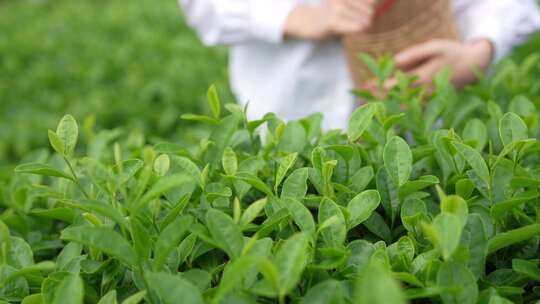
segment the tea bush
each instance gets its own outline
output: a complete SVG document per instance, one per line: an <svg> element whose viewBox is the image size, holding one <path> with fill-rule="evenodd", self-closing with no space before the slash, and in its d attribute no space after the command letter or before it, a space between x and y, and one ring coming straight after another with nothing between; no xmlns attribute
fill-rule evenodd
<svg viewBox="0 0 540 304"><path fill-rule="evenodd" d="M54 153L45 148L28 154L4 189L0 233L0 298L7 302L38 303L340 303L532 303L539 300L540 183L539 100L527 97L538 89L531 76L539 70L539 57L534 54L519 64L509 61L498 73L459 95L448 83L448 72L438 75L433 93L412 86L412 78L397 72L398 84L385 96L376 98L365 92L357 92L369 101L352 113L347 130L321 131L322 114L314 114L301 120L285 122L271 113L256 121L247 120L244 109L235 104L221 104L214 86L206 94L211 115L184 114L182 118L207 124L212 132L193 147L170 142L148 145L141 136L119 136L116 130L95 130L91 124L78 124L72 115L66 115L47 136ZM391 60L383 59L373 65L375 74L382 75L393 66Z"/></svg>
<svg viewBox="0 0 540 304"><path fill-rule="evenodd" d="M102 128L114 128L120 126L130 129L137 129L150 136L171 138L177 134L177 118L181 113L205 111L204 92L212 82L218 83L225 97L231 96L227 89L226 50L204 48L183 20L181 11L176 0L168 0L157 2L144 0L83 0L79 1L63 0L18 0L14 1L0 1L0 87L0 166L15 162L28 152L47 143L35 130L51 128L66 113L71 113L82 120L95 114L96 124Z"/></svg>

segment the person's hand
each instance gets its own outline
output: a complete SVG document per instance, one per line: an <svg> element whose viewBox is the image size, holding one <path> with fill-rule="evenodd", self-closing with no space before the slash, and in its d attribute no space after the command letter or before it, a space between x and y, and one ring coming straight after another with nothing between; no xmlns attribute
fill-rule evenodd
<svg viewBox="0 0 540 304"><path fill-rule="evenodd" d="M459 88L476 80L477 76L476 71L486 71L492 61L493 53L493 45L486 39L471 42L461 42L450 40L433 40L420 44L412 46L398 53L395 57L397 68L407 73L418 76L417 84L422 86L431 87L433 79L438 72L444 68L449 67L451 74L451 82ZM385 87L390 89L395 83L395 79L391 79L386 82Z"/></svg>
<svg viewBox="0 0 540 304"><path fill-rule="evenodd" d="M291 12L286 21L285 26L285 35L289 37L316 40L322 40L351 33L360 32L367 30L371 24L374 15L376 2L375 0L324 0L319 6L298 6Z"/></svg>

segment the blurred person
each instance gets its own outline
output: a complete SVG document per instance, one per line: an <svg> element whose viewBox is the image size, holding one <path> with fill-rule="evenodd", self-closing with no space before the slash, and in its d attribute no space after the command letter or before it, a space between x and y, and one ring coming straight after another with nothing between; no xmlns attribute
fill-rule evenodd
<svg viewBox="0 0 540 304"><path fill-rule="evenodd" d="M343 35L365 31L372 24L377 4L377 0L179 0L189 24L195 29L203 43L209 46L221 45L230 46L230 78L233 91L241 104L250 102L248 114L251 119L259 118L268 112L273 112L283 119L289 120L302 118L314 112L324 112L324 129L344 128L354 107L354 97L350 92L353 86L340 40ZM395 56L398 68L418 76L418 84L429 85L437 72L445 67L450 67L454 84L461 86L476 80L474 70L478 68L484 71L493 63L509 53L513 46L525 40L527 36L540 26L540 17L535 0L452 0L452 7L463 41L443 40L431 40L405 49Z"/></svg>

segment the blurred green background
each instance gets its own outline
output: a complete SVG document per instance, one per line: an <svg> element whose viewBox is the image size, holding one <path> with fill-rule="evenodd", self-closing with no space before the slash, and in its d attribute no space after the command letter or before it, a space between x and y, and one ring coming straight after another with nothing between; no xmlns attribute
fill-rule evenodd
<svg viewBox="0 0 540 304"><path fill-rule="evenodd" d="M179 119L181 112L206 112L205 91L211 83L216 83L225 102L234 100L227 86L226 50L219 48L204 48L184 22L177 0L28 0L0 1L0 130L0 166L15 163L29 150L47 144L47 129L54 129L58 120L66 113L72 113L80 122L95 113L96 128L124 127L128 131L138 130L158 141L160 137L189 141L199 129ZM540 47L540 37L537 35L513 54L518 61L528 53L537 52Z"/></svg>
<svg viewBox="0 0 540 304"><path fill-rule="evenodd" d="M226 50L204 48L184 22L178 3L174 0L155 1L151 0L18 0L14 1L0 1L0 125L0 165L15 161L30 149L47 143L47 128L55 128L57 121L66 113L71 113L81 122L92 113L96 115L96 128L124 127L128 130L138 129L147 134L166 137L186 135L186 123L178 119L181 113L206 111L205 93L210 83L216 83L225 99L233 98L227 89Z"/></svg>

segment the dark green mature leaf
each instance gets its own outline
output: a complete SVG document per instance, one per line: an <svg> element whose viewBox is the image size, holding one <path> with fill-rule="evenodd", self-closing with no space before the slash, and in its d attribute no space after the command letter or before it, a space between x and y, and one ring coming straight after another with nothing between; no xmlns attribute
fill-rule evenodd
<svg viewBox="0 0 540 304"><path fill-rule="evenodd" d="M489 240L488 245L488 255L501 249L522 241L524 241L536 236L540 235L540 224L533 224L498 234Z"/></svg>
<svg viewBox="0 0 540 304"><path fill-rule="evenodd" d="M129 266L135 266L137 261L135 252L128 242L118 233L108 228L100 227L79 226L77 227L69 227L63 230L60 237L63 240L71 241L81 243L81 244L93 247L106 253Z"/></svg>
<svg viewBox="0 0 540 304"><path fill-rule="evenodd" d="M52 166L46 164L38 163L30 163L26 164L20 165L15 168L15 172L19 173L23 173L40 175L58 177L73 180L75 179L72 176Z"/></svg>
<svg viewBox="0 0 540 304"><path fill-rule="evenodd" d="M469 258L467 265L475 277L477 279L483 276L485 272L485 263L487 255L488 245L488 237L484 227L484 224L481 216L473 213L468 216L467 222L462 232L460 245L467 247Z"/></svg>
<svg viewBox="0 0 540 304"><path fill-rule="evenodd" d="M151 290L155 292L159 297L163 304L174 304L180 301L187 303L199 304L203 304L204 302L200 292L195 285L178 275L158 272L146 273L145 277Z"/></svg>
<svg viewBox="0 0 540 304"><path fill-rule="evenodd" d="M512 269L518 273L521 274L538 282L540 282L540 269L538 266L538 262L534 262L520 259L513 259L512 262Z"/></svg>
<svg viewBox="0 0 540 304"><path fill-rule="evenodd" d="M159 235L157 239L155 244L154 255L154 269L157 271L161 270L162 266L165 264L166 260L174 249L179 245L181 241L184 237L193 221L192 217L185 216L183 217L179 217L165 228Z"/></svg>
<svg viewBox="0 0 540 304"><path fill-rule="evenodd" d="M348 204L347 209L350 214L350 218L348 224L348 229L351 229L356 226L360 224L369 218L374 210L379 206L381 199L379 193L375 190L366 190L353 198Z"/></svg>
<svg viewBox="0 0 540 304"><path fill-rule="evenodd" d="M478 288L474 276L466 267L459 263L453 262L446 262L441 265L437 274L437 284L440 289L441 287L441 298L445 304L468 304L466 303L475 304L478 296Z"/></svg>
<svg viewBox="0 0 540 304"><path fill-rule="evenodd" d="M388 174L396 185L398 187L402 186L409 179L412 169L412 154L408 144L400 137L394 135L387 143L384 148L383 157L385 167Z"/></svg>
<svg viewBox="0 0 540 304"><path fill-rule="evenodd" d="M344 296L345 298L345 288L341 282L334 280L326 280L309 289L309 290L306 294L302 299L300 303L303 304L328 304L326 303L338 304L345 303Z"/></svg>
<svg viewBox="0 0 540 304"><path fill-rule="evenodd" d="M219 286L212 300L212 303L220 303L225 295L241 285L242 280L248 275L253 268L257 266L261 262L257 257L249 256L243 256L236 260L228 264L225 269Z"/></svg>
<svg viewBox="0 0 540 304"><path fill-rule="evenodd" d="M224 213L215 209L211 209L207 211L205 219L207 226L215 242L219 245L222 250L224 250L231 259L235 259L240 256L244 245L243 235L240 229L227 214Z"/></svg>

